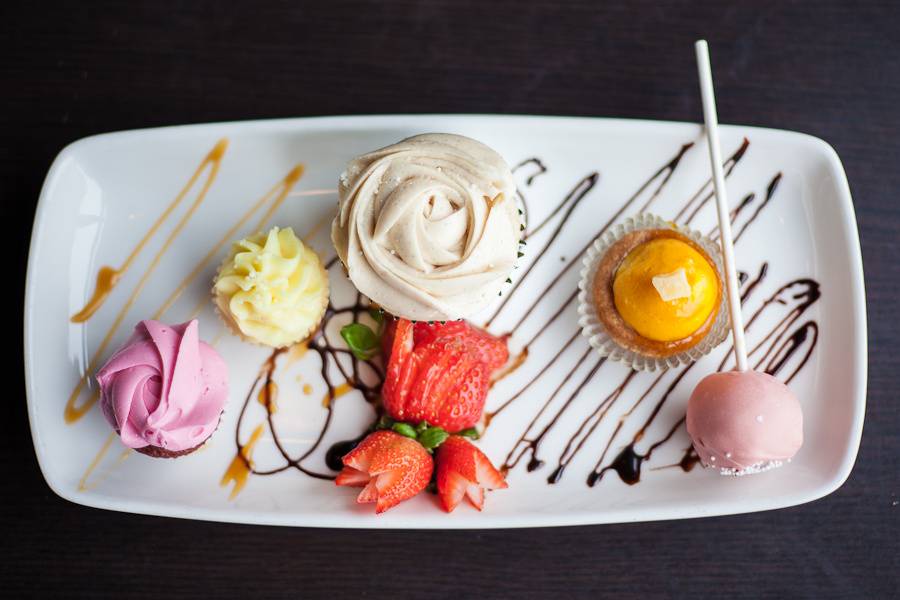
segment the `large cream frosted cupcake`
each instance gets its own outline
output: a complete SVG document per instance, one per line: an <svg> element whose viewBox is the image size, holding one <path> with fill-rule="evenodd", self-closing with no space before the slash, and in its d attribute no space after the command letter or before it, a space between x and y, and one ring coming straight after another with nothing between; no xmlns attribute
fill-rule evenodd
<svg viewBox="0 0 900 600"><path fill-rule="evenodd" d="M352 160L339 180L339 210L332 227L332 239L338 254L356 288L393 315L415 320L444 320L464 318L487 306L502 290L516 261L523 226L515 201L515 186L509 167L498 153L476 140L449 134L421 134Z"/></svg>
<svg viewBox="0 0 900 600"><path fill-rule="evenodd" d="M234 243L230 253L221 265L213 287L214 301L223 319L231 329L245 340L277 348L287 346L305 339L318 327L328 305L328 276L317 254L300 240L290 228L273 227L270 231L258 233Z"/></svg>

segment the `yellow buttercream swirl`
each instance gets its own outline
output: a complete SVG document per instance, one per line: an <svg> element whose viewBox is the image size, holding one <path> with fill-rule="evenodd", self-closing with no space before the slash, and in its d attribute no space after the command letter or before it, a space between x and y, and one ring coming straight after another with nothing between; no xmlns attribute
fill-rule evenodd
<svg viewBox="0 0 900 600"><path fill-rule="evenodd" d="M258 233L233 244L231 252L220 268L214 287L215 302L225 320L242 335L250 340L273 347L283 347L305 339L319 323L326 309L328 300L328 277L317 254L296 237L292 229L273 227L270 231Z"/></svg>

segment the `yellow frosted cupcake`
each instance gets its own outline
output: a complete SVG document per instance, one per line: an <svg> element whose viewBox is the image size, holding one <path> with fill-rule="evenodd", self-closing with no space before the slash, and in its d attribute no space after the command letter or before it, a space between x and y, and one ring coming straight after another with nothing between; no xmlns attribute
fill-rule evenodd
<svg viewBox="0 0 900 600"><path fill-rule="evenodd" d="M290 228L274 227L267 232L261 232L234 243L229 254L220 267L213 286L214 301L223 319L233 331L245 340L277 348L287 346L306 339L318 326L328 305L328 275L316 253L301 241Z"/></svg>

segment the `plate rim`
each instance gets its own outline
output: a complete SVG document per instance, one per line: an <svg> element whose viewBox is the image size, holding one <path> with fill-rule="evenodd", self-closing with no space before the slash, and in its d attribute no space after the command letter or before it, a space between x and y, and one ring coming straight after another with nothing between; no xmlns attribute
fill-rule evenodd
<svg viewBox="0 0 900 600"><path fill-rule="evenodd" d="M229 121L172 125L100 133L77 139L63 147L53 160L44 179L36 206L29 245L24 296L23 324L25 392L30 431L38 464L45 482L55 494L68 501L89 507L138 514L221 522L287 526L362 529L501 529L641 522L734 515L786 508L818 500L838 490L848 479L856 460L864 426L868 370L868 338L864 272L858 227L846 173L835 149L821 138L797 131L742 125L722 125L722 129L747 131L767 135L787 135L803 141L826 159L837 196L835 209L849 246L851 312L855 335L851 369L858 380L853 383L853 418L847 429L849 435L841 463L830 479L809 492L771 497L750 507L732 502L711 502L698 508L606 509L594 512L492 515L452 514L442 526L429 526L423 518L396 514L391 520L377 519L348 520L332 514L292 513L286 516L265 512L190 507L186 505L132 500L114 500L70 489L54 480L48 468L36 414L36 395L32 361L33 309L36 281L34 270L40 250L37 241L46 217L49 192L67 159L82 146L129 136L224 128L276 130L299 124L315 124L320 129L352 129L354 125L363 122L382 127L432 120L501 120L505 121L528 120L553 121L558 123L599 122L613 126L703 128L699 123L665 120L519 114L451 113L425 113L419 114L341 115Z"/></svg>

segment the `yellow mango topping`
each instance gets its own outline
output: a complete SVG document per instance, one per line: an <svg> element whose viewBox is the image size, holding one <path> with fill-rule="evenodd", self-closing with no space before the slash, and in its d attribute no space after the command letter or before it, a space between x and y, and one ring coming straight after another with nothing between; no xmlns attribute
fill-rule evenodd
<svg viewBox="0 0 900 600"><path fill-rule="evenodd" d="M643 337L657 341L668 342L686 338L702 327L719 303L719 285L717 273L706 257L691 245L681 240L669 237L653 239L636 247L625 257L614 276L613 287L614 302L622 319ZM684 288L685 279L689 290Z"/></svg>

